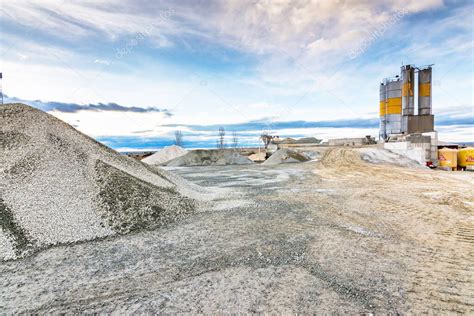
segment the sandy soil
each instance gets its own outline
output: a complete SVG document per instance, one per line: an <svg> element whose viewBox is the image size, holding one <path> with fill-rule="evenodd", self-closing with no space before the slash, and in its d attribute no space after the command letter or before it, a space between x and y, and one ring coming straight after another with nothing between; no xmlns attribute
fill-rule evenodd
<svg viewBox="0 0 474 316"><path fill-rule="evenodd" d="M320 166L315 172L330 189L338 190L343 202L327 209L341 225L362 228L364 234L369 231L397 242L383 245L375 250L387 258L402 265L404 275L393 275L397 278L403 278L403 303L405 311L442 313L453 312L472 313L474 309L474 216L474 174L467 172L448 172L380 166L362 163L352 150L334 149L327 152ZM320 200L312 195L308 195L304 198L317 204ZM345 186L345 192L339 191L343 182ZM338 199L331 199L330 203L334 203Z"/></svg>
<svg viewBox="0 0 474 316"><path fill-rule="evenodd" d="M474 312L474 298L473 243L474 173L449 172L404 168L364 162L355 150L341 149L328 149L320 161L267 167L260 165L174 168L170 169L198 185L229 191L226 197L210 203L207 208L178 223L154 230L69 246L51 248L27 259L0 263L0 313L45 312L247 312L354 313L369 312L449 314Z"/></svg>

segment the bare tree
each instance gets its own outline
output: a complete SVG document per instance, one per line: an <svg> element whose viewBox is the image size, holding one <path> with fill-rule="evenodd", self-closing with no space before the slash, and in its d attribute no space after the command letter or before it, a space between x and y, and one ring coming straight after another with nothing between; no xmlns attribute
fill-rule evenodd
<svg viewBox="0 0 474 316"><path fill-rule="evenodd" d="M174 132L175 139L174 140L174 144L177 146L183 147L183 136L181 131L179 130L178 130Z"/></svg>
<svg viewBox="0 0 474 316"><path fill-rule="evenodd" d="M238 145L238 136L235 130L234 132L233 130L232 135L232 148L237 149Z"/></svg>
<svg viewBox="0 0 474 316"><path fill-rule="evenodd" d="M224 149L226 147L225 138L225 130L223 126L220 126L219 128L217 144L217 148L220 149Z"/></svg>
<svg viewBox="0 0 474 316"><path fill-rule="evenodd" d="M265 133L262 133L260 137L261 140L263 141L265 149L267 149L268 146L271 142L273 138L274 137L270 135Z"/></svg>

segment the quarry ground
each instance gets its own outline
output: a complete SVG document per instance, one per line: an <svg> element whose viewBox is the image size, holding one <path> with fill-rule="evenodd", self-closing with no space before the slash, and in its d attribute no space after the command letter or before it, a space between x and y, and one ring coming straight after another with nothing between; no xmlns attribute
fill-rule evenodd
<svg viewBox="0 0 474 316"><path fill-rule="evenodd" d="M260 165L176 168L170 169L192 182L225 193L218 200L208 204L202 210L179 222L160 229L68 246L53 247L26 259L0 263L0 313L109 312L302 312L352 312L431 313L474 313L474 235L473 212L474 206L473 173L411 169L363 162L354 151L346 149L329 149L319 161L265 167Z"/></svg>

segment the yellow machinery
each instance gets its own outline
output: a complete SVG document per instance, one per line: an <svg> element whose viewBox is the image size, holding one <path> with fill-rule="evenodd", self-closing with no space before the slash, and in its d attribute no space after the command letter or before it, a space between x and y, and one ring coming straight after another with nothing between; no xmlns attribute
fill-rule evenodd
<svg viewBox="0 0 474 316"><path fill-rule="evenodd" d="M474 168L474 147L468 147L459 150L458 153L457 160L458 158L457 163L458 167L465 169L466 168Z"/></svg>
<svg viewBox="0 0 474 316"><path fill-rule="evenodd" d="M457 149L443 148L439 150L438 149L438 154L439 166L441 167L445 167L453 169L457 168Z"/></svg>

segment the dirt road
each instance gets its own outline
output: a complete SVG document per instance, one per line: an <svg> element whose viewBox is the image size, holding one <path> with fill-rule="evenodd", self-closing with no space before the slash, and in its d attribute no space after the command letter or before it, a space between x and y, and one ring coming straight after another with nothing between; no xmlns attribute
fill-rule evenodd
<svg viewBox="0 0 474 316"><path fill-rule="evenodd" d="M361 160L358 152L342 148L328 150L319 162L273 166L235 166L178 168L173 170L193 182L222 193L221 198L211 203L190 218L161 229L81 244L51 248L25 260L0 263L0 312L204 312L318 312L359 313L363 312L396 313L426 313L437 314L474 312L473 215L474 202L473 173L447 172L369 164Z"/></svg>

